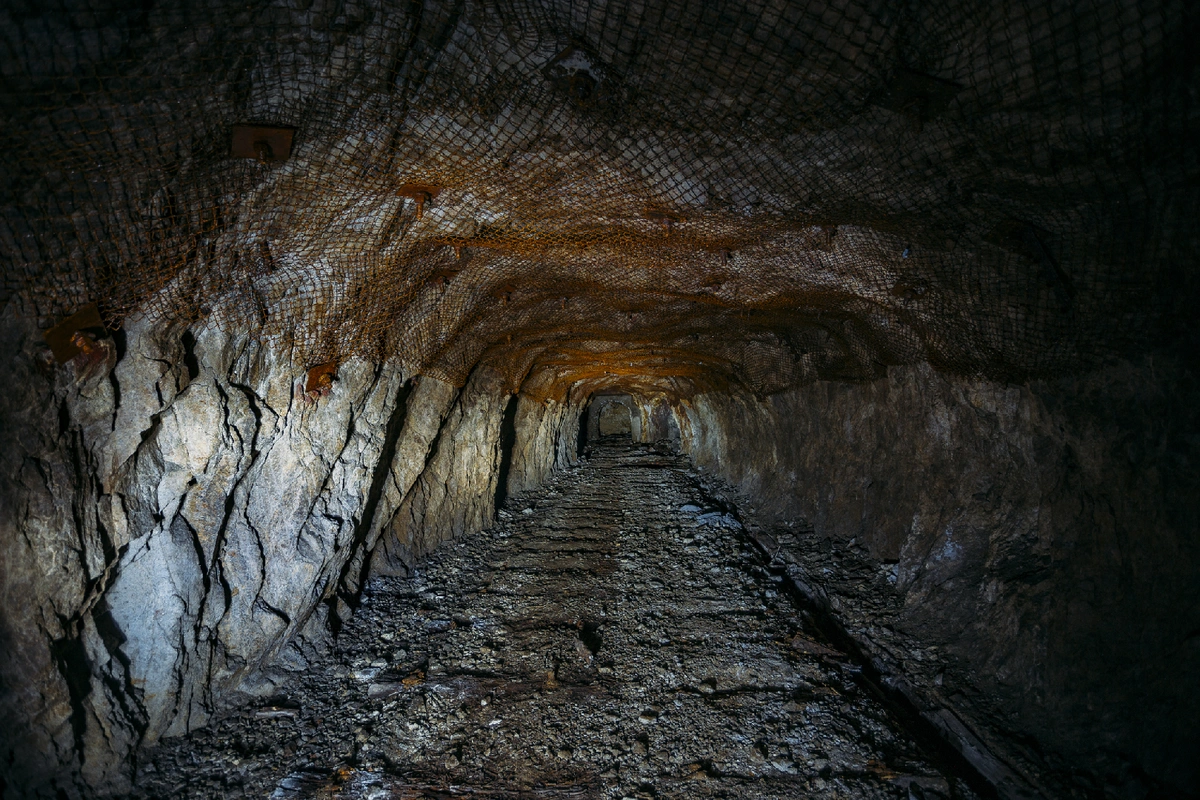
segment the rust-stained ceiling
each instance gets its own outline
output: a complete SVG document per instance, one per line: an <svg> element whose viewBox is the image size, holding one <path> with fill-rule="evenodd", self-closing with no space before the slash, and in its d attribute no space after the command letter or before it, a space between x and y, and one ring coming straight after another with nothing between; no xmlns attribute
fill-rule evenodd
<svg viewBox="0 0 1200 800"><path fill-rule="evenodd" d="M306 367L356 354L401 359L409 369L460 383L481 360L501 367L514 386L533 371L545 394L619 387L684 394L738 382L761 395L819 378L863 379L891 365L925 360L954 373L1010 379L1061 373L1152 344L1193 286L1200 117L1196 102L1195 17L1181 1L1128 5L698 2L301 2L221 4L8 5L0 14L4 117L0 169L7 198L0 229L6 293L45 326L95 300L111 327L138 312L178 326L202 319L264 338ZM266 149L233 138L243 123L286 130Z"/></svg>

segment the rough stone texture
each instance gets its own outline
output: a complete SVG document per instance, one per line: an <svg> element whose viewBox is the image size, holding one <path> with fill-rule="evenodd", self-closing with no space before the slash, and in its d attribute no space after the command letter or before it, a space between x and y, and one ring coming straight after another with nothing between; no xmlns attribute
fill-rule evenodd
<svg viewBox="0 0 1200 800"><path fill-rule="evenodd" d="M824 588L866 649L890 625L903 635L896 663L903 675L930 672L918 662L931 647L946 670L927 686L936 701L955 707L986 741L1028 772L1048 768L1063 780L1060 786L1139 798L1149 789L1187 793L1200 781L1195 676L1200 674L1200 608L1197 470L1197 389L1193 372L1176 361L1147 359L1137 364L1122 363L1075 379L1016 386L947 378L927 367L894 369L882 380L860 384L823 383L757 400L745 394L704 395L679 405L685 448L701 466L736 485L779 524L775 533L794 548L826 554L809 560L809 580ZM860 578L827 556L836 547L867 565ZM897 591L899 607L888 612L864 604L863 597L884 595Z"/></svg>
<svg viewBox="0 0 1200 800"><path fill-rule="evenodd" d="M0 6L0 296L3 398L0 402L0 646L0 791L119 789L136 747L193 727L241 695L272 692L318 653L326 632L349 622L371 568L403 575L435 544L483 526L498 501L572 462L590 395L630 394L632 439L674 441L738 485L778 522L762 541L891 675L906 675L934 714L953 709L1020 769L1099 771L1060 783L1137 799L1145 787L1194 785L1197 657L1195 379L1176 363L1115 364L1195 333L1200 205L1200 16L1182 0L1129 3L789 3L310 0L51 3L17 0ZM122 332L94 364L44 369L37 333L92 300ZM253 121L296 128L287 162L231 158L231 125ZM339 384L314 406L298 401L293 383L306 366L340 359ZM955 374L1018 382L1109 366L1086 377L1021 387L937 377L922 362ZM438 184L427 204L413 181Z"/></svg>
<svg viewBox="0 0 1200 800"><path fill-rule="evenodd" d="M440 542L482 529L493 517L497 482L502 459L500 432L502 418L508 398L500 375L486 367L479 367L463 390L442 423L442 429L420 476L385 529L381 544L375 551L371 571L376 574L406 574L416 559L430 551Z"/></svg>
<svg viewBox="0 0 1200 800"><path fill-rule="evenodd" d="M9 308L0 319L0 347L20 356L5 360L4 392L0 392L0 465L6 480L0 481L0 609L0 712L4 775L9 786L40 777L53 785L60 769L77 768L76 751L93 747L93 733L78 723L97 722L87 715L109 697L100 685L89 708L83 707L78 687L69 686L62 673L87 660L77 611L92 597L91 587L104 579L106 563L116 555L105 531L98 530L94 502L97 489L85 470L84 425L70 425L69 411L51 381L35 367L35 330L15 323ZM87 382L79 391L99 396L103 405L112 388L104 381Z"/></svg>
<svg viewBox="0 0 1200 800"><path fill-rule="evenodd" d="M377 504L371 516L369 529L363 543L347 565L339 592L341 604L339 618L349 615L350 609L343 604L355 601L370 562L370 557L384 532L393 521L403 502L417 482L442 429L442 425L459 393L455 387L434 378L421 376L413 380L414 388L403 399L405 408L394 411L395 424L403 424L402 429L390 433L397 436L389 467L378 473L379 483L371 489L378 490Z"/></svg>
<svg viewBox="0 0 1200 800"><path fill-rule="evenodd" d="M641 402L627 394L605 394L595 396L588 405L587 416L587 436L589 441L595 441L606 436L623 435L636 442L644 442Z"/></svg>
<svg viewBox="0 0 1200 800"><path fill-rule="evenodd" d="M641 428L644 432L643 441L660 443L678 451L680 447L680 429L676 413L668 397L662 394L638 396L638 411L641 418Z"/></svg>
<svg viewBox="0 0 1200 800"><path fill-rule="evenodd" d="M543 484L555 470L562 470L578 462L577 446L578 430L582 411L578 404L537 399L521 393L517 398L514 425L514 444L506 494L513 495L532 489Z"/></svg>
<svg viewBox="0 0 1200 800"><path fill-rule="evenodd" d="M408 578L373 578L360 611L343 630L333 653L285 685L278 696L259 702L186 739L165 743L148 757L134 792L139 797L224 798L232 795L285 798L519 797L636 798L974 798L974 792L906 734L872 695L851 658L824 643L780 588L781 580L740 533L741 523L702 492L684 459L627 442L596 447L581 466L556 475L543 491L521 495L486 534L441 546Z"/></svg>
<svg viewBox="0 0 1200 800"><path fill-rule="evenodd" d="M0 447L3 480L0 526L3 649L0 748L6 788L19 794L123 791L137 748L193 729L234 697L272 690L279 677L262 672L279 657L296 668L324 638L329 608L340 625L354 603L368 554L384 528L402 519L430 522L417 541L424 548L450 535L480 530L490 519L499 464L498 433L505 394L484 367L463 393L430 378L408 383L398 368L353 360L340 365L333 392L311 404L301 402L294 383L304 371L248 338L224 335L214 323L188 331L155 331L135 321L107 349L107 361L88 369L43 370L41 335L8 306L0 326L7 353Z"/></svg>
<svg viewBox="0 0 1200 800"><path fill-rule="evenodd" d="M13 711L5 734L17 743L46 730L66 747L39 750L13 768L14 790L54 777L54 759L65 765L79 758L83 783L95 789L121 789L126 760L138 745L200 725L227 693L302 627L347 554L379 451L388 407L404 377L356 361L343 365L336 390L310 410L292 402L292 373L250 342L203 329L190 341L194 353L134 324L126 330L127 351L115 370L98 369L77 384L74 366L49 378L19 373L37 361L37 335L9 313L4 329L24 357L7 362L12 414L5 413L5 450L23 463L5 475L59 475L13 482L4 522L6 627L25 635L19 649L29 655L49 649L67 678L65 712L60 684L51 720L33 702ZM7 685L37 689L54 679L42 670L33 674L9 660ZM44 580L22 575L22 564L46 568L52 560L64 560L56 592ZM29 625L21 611L55 619L55 624ZM28 419L48 412L58 419Z"/></svg>

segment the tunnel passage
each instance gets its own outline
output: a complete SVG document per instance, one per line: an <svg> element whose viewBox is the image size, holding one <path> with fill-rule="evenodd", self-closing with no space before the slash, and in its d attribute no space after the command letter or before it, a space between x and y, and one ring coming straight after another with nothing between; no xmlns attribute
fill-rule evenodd
<svg viewBox="0 0 1200 800"><path fill-rule="evenodd" d="M629 395L617 394L602 394L593 397L589 405L587 422L588 440L593 441L603 438L616 436L625 437L638 442L642 441L641 418L638 407Z"/></svg>
<svg viewBox="0 0 1200 800"><path fill-rule="evenodd" d="M266 0L29 2L0 3L0 599L0 762L2 790L39 799L122 795L145 748L204 727L326 651L360 606L368 577L412 578L443 542L469 542L518 496L587 459L589 399L627 394L631 441L666 442L763 522L763 547L854 650L1007 797L1170 798L1200 786L1200 578L1200 361L1195 312L1200 291L1199 7L1183 0L1041 4L916 0L843 3L683 0Z"/></svg>
<svg viewBox="0 0 1200 800"><path fill-rule="evenodd" d="M606 437L583 465L553 477L542 490L519 495L495 526L472 541L444 544L412 577L377 579L366 587L363 605L328 658L276 688L276 695L183 740L162 744L143 767L134 796L200 798L235 790L250 796L317 798L336 788L341 798L440 797L439 792L527 797L934 798L969 800L978 796L946 762L917 744L859 680L860 665L827 643L792 603L761 555L740 534L741 522L700 488L686 458Z"/></svg>
<svg viewBox="0 0 1200 800"><path fill-rule="evenodd" d="M622 436L632 438L632 424L631 415L628 407L620 403L606 403L598 413L596 423L598 437Z"/></svg>

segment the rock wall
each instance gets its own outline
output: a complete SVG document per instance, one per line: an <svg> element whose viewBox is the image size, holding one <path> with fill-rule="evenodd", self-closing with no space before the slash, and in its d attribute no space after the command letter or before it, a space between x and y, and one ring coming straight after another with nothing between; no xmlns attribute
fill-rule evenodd
<svg viewBox="0 0 1200 800"><path fill-rule="evenodd" d="M643 433L643 441L661 443L678 451L680 444L680 429L676 411L667 396L662 393L637 397L637 412L640 417L640 426Z"/></svg>
<svg viewBox="0 0 1200 800"><path fill-rule="evenodd" d="M480 366L462 390L430 378L409 378L395 365L353 360L342 363L332 393L313 404L302 402L294 383L304 370L250 338L225 335L218 319L191 330L161 330L135 319L106 348L107 360L92 367L47 365L40 333L9 306L0 317L4 393L0 400L0 714L0 774L5 791L21 796L121 793L139 748L199 726L242 693L270 692L279 671L304 666L305 653L352 611L378 541L411 559L448 537L475 532L490 522L503 453L499 434L508 394L495 371ZM533 439L517 460L523 486L535 485L558 460L537 457L570 414L526 414Z"/></svg>
<svg viewBox="0 0 1200 800"><path fill-rule="evenodd" d="M685 448L702 468L735 485L774 525L775 538L804 557L809 574L868 651L879 654L922 690L928 702L946 705L1001 757L1050 793L1083 789L1107 796L1144 797L1147 792L1188 793L1200 782L1200 699L1194 689L1200 673L1200 537L1196 536L1200 505L1200 397L1194 371L1176 359L1123 363L1077 378L1019 386L947 378L927 367L892 369L886 378L868 383L820 383L757 400L746 394L701 395L678 406Z"/></svg>
<svg viewBox="0 0 1200 800"><path fill-rule="evenodd" d="M509 399L501 374L482 366L476 370L442 422L442 428L420 475L383 531L383 538L372 561L372 572L379 574L405 574L417 559L443 541L479 530L493 517L498 476L503 456L500 439L502 419Z"/></svg>
<svg viewBox="0 0 1200 800"><path fill-rule="evenodd" d="M579 403L561 402L551 399L541 400L521 393L517 398L515 422L515 440L506 494L513 495L539 486L556 470L578 463L577 441L583 409Z"/></svg>

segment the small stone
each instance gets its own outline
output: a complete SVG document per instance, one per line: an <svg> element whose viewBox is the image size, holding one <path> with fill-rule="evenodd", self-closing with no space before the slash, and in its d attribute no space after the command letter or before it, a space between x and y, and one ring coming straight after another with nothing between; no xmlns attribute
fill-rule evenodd
<svg viewBox="0 0 1200 800"><path fill-rule="evenodd" d="M298 717L265 724L248 711L241 727L214 729L213 747L229 754L201 756L238 777L237 789L243 796L269 796L279 784L267 764L228 768L234 747L278 755L290 744L311 771L296 788L309 793L329 777L327 765L358 759L342 780L382 780L368 789L354 787L355 798L377 787L380 800L388 795L383 761L400 770L440 770L450 783L472 783L465 774L530 757L599 777L607 796L654 797L656 776L705 780L717 797L739 771L748 779L778 780L799 773L794 785L801 791L822 771L791 760L815 754L862 752L862 761L884 763L871 741L881 723L836 696L848 679L835 650L815 652L807 620L793 612L777 581L722 523L694 529L696 518L678 510L689 494L656 485L668 471L655 469L652 483L621 484L619 502L594 508L596 497L618 485L571 486L562 502L539 507L549 523L513 525L507 542L497 535L444 544L407 577L367 584L362 604L334 643L334 658L309 665L310 694L297 693ZM822 762L827 782L845 779L852 789L864 767ZM846 714L846 729L871 731L856 742L839 725ZM701 615L690 614L692 602L713 607ZM588 512L575 528L567 515ZM757 691L770 686L786 688L786 694ZM781 723L762 726L764 712Z"/></svg>

